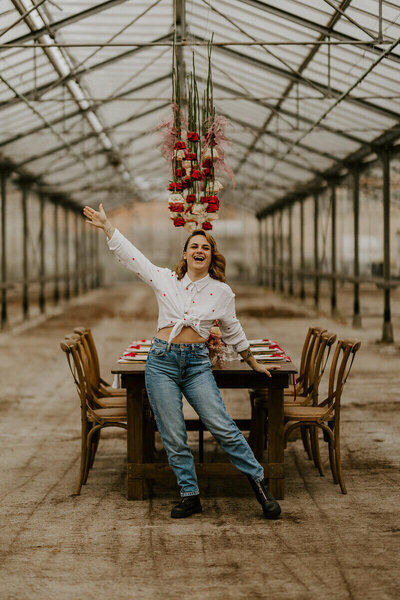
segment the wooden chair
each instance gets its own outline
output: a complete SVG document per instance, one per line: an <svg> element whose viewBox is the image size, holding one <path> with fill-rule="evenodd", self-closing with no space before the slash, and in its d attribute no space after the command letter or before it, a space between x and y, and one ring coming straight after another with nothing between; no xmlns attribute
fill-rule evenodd
<svg viewBox="0 0 400 600"><path fill-rule="evenodd" d="M87 392L90 396L93 405L100 408L114 408L121 407L126 408L126 394L122 395L111 395L107 396L103 394L104 389L102 390L98 387L98 383L93 370L93 365L91 361L91 356L84 338L80 334L73 333L65 337L65 341L78 342L77 348L81 361L81 365L83 369L86 382L88 387Z"/></svg>
<svg viewBox="0 0 400 600"><path fill-rule="evenodd" d="M126 421L127 417L126 408L121 406L107 407L100 407L94 402L91 388L91 384L87 377L87 370L82 361L82 357L84 354L79 336L70 336L60 342L61 349L65 352L70 370L72 374L77 390L80 401L81 413L81 452L80 471L75 494L79 496L82 485L86 483L90 469L93 465L100 437L101 430L108 427L117 427L127 429Z"/></svg>
<svg viewBox="0 0 400 600"><path fill-rule="evenodd" d="M303 344L299 374L293 387L284 390L284 397L285 404L295 403L297 405L308 404L312 404L310 397L310 391L313 387L313 381L314 365L317 355L322 333L327 330L320 327L317 326L309 328ZM250 390L249 392L251 407L251 425L249 439L249 443L253 450L258 449L256 454L260 455L260 445L263 443L265 447L267 436L267 409L268 389L264 390ZM304 448L309 458L312 459L312 450L309 438L306 429L302 427L301 434ZM260 426L260 419L265 423ZM260 439L260 435L264 441Z"/></svg>
<svg viewBox="0 0 400 600"><path fill-rule="evenodd" d="M75 333L81 336L82 340L90 366L92 382L99 396L126 396L126 390L123 388L114 388L105 380L101 377L99 360L96 345L90 328L80 326L74 329L74 333Z"/></svg>
<svg viewBox="0 0 400 600"><path fill-rule="evenodd" d="M336 334L325 331L320 334L314 345L312 356L310 363L310 368L307 392L308 396L301 402L285 402L284 409L288 409L292 406L317 406L319 397L319 388L321 380L325 370L332 347L337 338ZM319 449L318 438L316 428L303 424L300 428L303 445L307 453L309 459L314 461L314 465L318 469L321 476L324 475Z"/></svg>
<svg viewBox="0 0 400 600"><path fill-rule="evenodd" d="M362 343L358 340L338 340L330 369L328 395L322 402L312 406L285 406L284 412L285 418L285 445L290 434L295 428L307 425L316 431L316 438L318 441L317 430L322 429L328 438L329 458L334 484L339 483L342 493L347 493L343 478L340 457L340 405L343 389L348 377L356 354ZM319 453L319 447L314 450Z"/></svg>

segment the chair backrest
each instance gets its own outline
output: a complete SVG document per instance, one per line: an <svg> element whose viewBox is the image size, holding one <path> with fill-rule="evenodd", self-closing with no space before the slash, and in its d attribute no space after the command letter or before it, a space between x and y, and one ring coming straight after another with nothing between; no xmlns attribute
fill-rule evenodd
<svg viewBox="0 0 400 600"><path fill-rule="evenodd" d="M297 381L300 385L297 389L298 393L303 396L308 396L310 392L311 379L313 371L313 366L316 359L321 338L321 334L327 330L320 327L310 327L307 333L303 347L300 369L300 374Z"/></svg>
<svg viewBox="0 0 400 600"><path fill-rule="evenodd" d="M88 354L92 362L92 366L94 374L94 378L96 382L96 386L98 387L101 378L100 371L100 367L98 355L97 350L92 333L90 328L82 327L75 327L74 332L80 334L85 341L88 350Z"/></svg>
<svg viewBox="0 0 400 600"><path fill-rule="evenodd" d="M87 420L87 412L97 420L95 413L93 411L97 408L91 387L88 371L87 363L80 336L76 334L69 334L60 343L61 349L66 353L68 364L76 386L80 400L81 408L81 418Z"/></svg>
<svg viewBox="0 0 400 600"><path fill-rule="evenodd" d="M85 355L84 359L89 371L88 375L91 386L94 393L98 392L101 383L100 378L100 373L98 356L95 344L90 329L82 327L76 327L73 332L80 336L81 341Z"/></svg>
<svg viewBox="0 0 400 600"><path fill-rule="evenodd" d="M336 334L326 331L324 331L319 337L315 344L313 354L313 359L311 360L309 384L309 393L312 399L312 403L314 406L318 404L319 388L320 382L324 373L327 362L333 345L337 338Z"/></svg>
<svg viewBox="0 0 400 600"><path fill-rule="evenodd" d="M339 427L340 413L340 404L343 388L346 382L350 372L355 356L361 345L360 341L356 339L346 339L342 340L338 340L332 360L329 377L328 397L322 402L320 406L327 406L327 412L333 413L335 420L335 427Z"/></svg>

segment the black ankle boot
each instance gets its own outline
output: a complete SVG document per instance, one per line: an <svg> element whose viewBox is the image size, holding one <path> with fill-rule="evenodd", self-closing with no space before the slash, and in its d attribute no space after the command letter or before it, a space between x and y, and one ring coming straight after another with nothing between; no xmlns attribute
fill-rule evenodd
<svg viewBox="0 0 400 600"><path fill-rule="evenodd" d="M181 501L177 505L172 508L171 515L172 518L185 518L190 516L193 514L202 512L202 507L199 495L190 496L182 497Z"/></svg>
<svg viewBox="0 0 400 600"><path fill-rule="evenodd" d="M247 475L250 483L255 493L257 501L261 504L264 515L267 519L277 519L281 513L281 509L279 504L268 489L267 484L263 481L258 482L254 480L251 476Z"/></svg>

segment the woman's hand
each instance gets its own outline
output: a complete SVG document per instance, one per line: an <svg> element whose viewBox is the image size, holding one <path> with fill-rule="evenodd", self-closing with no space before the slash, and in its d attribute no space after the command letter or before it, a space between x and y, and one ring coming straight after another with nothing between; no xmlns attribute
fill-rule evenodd
<svg viewBox="0 0 400 600"><path fill-rule="evenodd" d="M108 220L102 204L102 202L99 206L99 211L97 211L92 208L88 206L84 206L83 213L87 220L86 222L93 226L104 230L108 238L111 238L114 232L114 228Z"/></svg>
<svg viewBox="0 0 400 600"><path fill-rule="evenodd" d="M257 361L251 351L250 346L246 350L239 352L239 353L247 364L256 372L265 373L267 376L272 377L270 370L275 370L280 369L280 366L272 366L268 369L265 365Z"/></svg>
<svg viewBox="0 0 400 600"><path fill-rule="evenodd" d="M254 371L262 373L265 373L268 377L272 377L271 373L269 372L272 370L276 370L280 369L280 366L270 366L267 368L265 364L254 361L255 362L251 365Z"/></svg>
<svg viewBox="0 0 400 600"><path fill-rule="evenodd" d="M104 229L104 226L107 220L106 214L103 208L102 202L99 206L99 211L97 211L92 208L88 206L84 206L83 213L87 220L89 224L98 228Z"/></svg>

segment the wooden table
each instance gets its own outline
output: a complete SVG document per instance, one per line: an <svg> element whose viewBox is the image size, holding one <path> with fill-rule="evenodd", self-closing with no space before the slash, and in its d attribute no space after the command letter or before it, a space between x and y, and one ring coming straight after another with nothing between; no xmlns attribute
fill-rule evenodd
<svg viewBox="0 0 400 600"><path fill-rule="evenodd" d="M259 427L255 451L256 456L263 466L272 494L278 499L284 499L284 454L283 431L284 426L283 407L283 398L284 390L291 382L291 376L297 372L292 363L280 363L280 370L272 371L272 378L254 371L239 359L225 364L222 369L213 369L213 373L219 388L252 389L268 389L268 399L265 407L268 412L268 433L267 462L263 462L264 439L262 423L257 423ZM145 400L143 392L145 388L145 364L122 364L116 363L111 373L121 375L121 384L127 391L127 496L129 500L142 500L144 480L171 476L172 472L168 464L144 461L149 456L147 435L148 419ZM199 477L228 477L242 475L231 463L196 463L196 472ZM237 421L239 428L244 429L244 420Z"/></svg>

